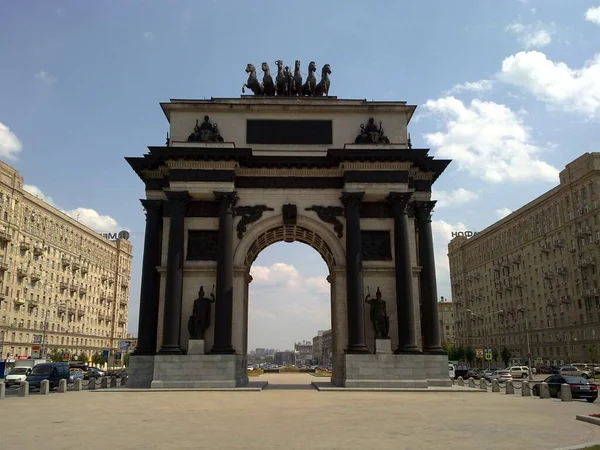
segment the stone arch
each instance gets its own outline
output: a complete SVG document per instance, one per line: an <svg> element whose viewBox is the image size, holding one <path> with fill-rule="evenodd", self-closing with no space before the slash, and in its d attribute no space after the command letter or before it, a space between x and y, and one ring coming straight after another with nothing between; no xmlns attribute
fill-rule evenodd
<svg viewBox="0 0 600 450"><path fill-rule="evenodd" d="M345 251L339 238L323 224L314 219L299 214L296 225L283 225L283 219L281 215L276 215L263 220L255 224L245 235L239 243L234 254L234 267L238 269L244 268L248 270L260 252L272 244L278 242L301 242L310 246L318 252L327 264L330 272L335 268L345 267Z"/></svg>

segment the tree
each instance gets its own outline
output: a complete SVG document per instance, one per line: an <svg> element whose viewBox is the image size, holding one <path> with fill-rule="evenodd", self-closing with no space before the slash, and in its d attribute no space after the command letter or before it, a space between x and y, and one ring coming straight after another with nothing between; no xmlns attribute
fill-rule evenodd
<svg viewBox="0 0 600 450"><path fill-rule="evenodd" d="M129 365L130 355L129 353L125 353L123 356L123 365L126 367L130 366Z"/></svg>
<svg viewBox="0 0 600 450"><path fill-rule="evenodd" d="M455 359L459 361L464 361L466 358L466 350L464 346L463 345L459 345L455 350Z"/></svg>
<svg viewBox="0 0 600 450"><path fill-rule="evenodd" d="M63 352L57 349L53 349L49 354L50 359L54 362L62 362L63 360Z"/></svg>
<svg viewBox="0 0 600 450"><path fill-rule="evenodd" d="M512 358L512 354L510 350L506 347L504 347L501 352L500 356L505 365L506 366L510 365L509 364L510 359Z"/></svg>
<svg viewBox="0 0 600 450"><path fill-rule="evenodd" d="M494 348L492 350L492 357L493 361L497 364L499 356L499 354L498 349Z"/></svg>
<svg viewBox="0 0 600 450"><path fill-rule="evenodd" d="M92 355L92 363L96 365L103 365L107 363L107 358L103 356L102 355L101 353L97 352Z"/></svg>
<svg viewBox="0 0 600 450"><path fill-rule="evenodd" d="M596 363L598 359L598 349L596 345L591 345L588 347L588 351L589 357L592 363Z"/></svg>
<svg viewBox="0 0 600 450"><path fill-rule="evenodd" d="M465 359L471 364L472 364L476 357L476 353L474 349L471 347L467 347L465 350Z"/></svg>

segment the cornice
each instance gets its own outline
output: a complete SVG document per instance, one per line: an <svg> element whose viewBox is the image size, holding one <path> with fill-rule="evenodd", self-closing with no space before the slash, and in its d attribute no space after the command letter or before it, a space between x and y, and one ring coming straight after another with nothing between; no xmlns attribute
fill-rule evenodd
<svg viewBox="0 0 600 450"><path fill-rule="evenodd" d="M285 168L270 169L264 168L240 168L236 170L236 176L255 177L280 177L284 176L289 177L338 177L342 176L342 170L338 169L307 169Z"/></svg>
<svg viewBox="0 0 600 450"><path fill-rule="evenodd" d="M430 172L425 172L417 171L412 175L415 180L433 180L435 176L435 174Z"/></svg>
<svg viewBox="0 0 600 450"><path fill-rule="evenodd" d="M407 170L413 167L413 162L374 162L370 163L366 162L342 162L340 165L341 168L345 170L381 170L385 171L400 170Z"/></svg>
<svg viewBox="0 0 600 450"><path fill-rule="evenodd" d="M229 170L233 170L239 167L238 163L234 161L202 161L168 160L166 163L169 169L212 169Z"/></svg>

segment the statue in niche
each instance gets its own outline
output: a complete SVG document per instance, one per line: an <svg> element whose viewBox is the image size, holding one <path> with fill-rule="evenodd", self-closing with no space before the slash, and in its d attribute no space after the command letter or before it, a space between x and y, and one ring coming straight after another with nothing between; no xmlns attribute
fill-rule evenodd
<svg viewBox="0 0 600 450"><path fill-rule="evenodd" d="M191 339L198 340L204 340L205 333L210 325L211 317L211 305L215 302L214 285L213 286L213 291L210 295L210 298L207 298L204 291L203 286L200 286L198 297L194 302L193 308L193 312L188 321L188 331Z"/></svg>
<svg viewBox="0 0 600 450"><path fill-rule="evenodd" d="M194 128L194 132L187 138L188 142L222 142L224 141L219 131L217 123L211 124L208 114L204 118L203 123L199 125L197 120Z"/></svg>
<svg viewBox="0 0 600 450"><path fill-rule="evenodd" d="M356 137L355 142L357 144L389 144L390 142L386 135L385 137L384 131L382 127L382 122L379 122L379 127L375 123L375 119L370 117L367 123L360 126L361 131L359 135Z"/></svg>
<svg viewBox="0 0 600 450"><path fill-rule="evenodd" d="M366 288L368 293L364 301L370 305L370 317L375 333L375 339L389 339L389 318L387 314L386 303L382 298L382 294L378 286L376 296L376 297L372 300L369 287Z"/></svg>

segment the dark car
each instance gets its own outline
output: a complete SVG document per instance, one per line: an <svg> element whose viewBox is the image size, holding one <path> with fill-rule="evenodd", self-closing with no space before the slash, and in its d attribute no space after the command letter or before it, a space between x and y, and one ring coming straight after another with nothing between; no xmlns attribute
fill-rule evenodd
<svg viewBox="0 0 600 450"><path fill-rule="evenodd" d="M557 375L552 375L544 380L548 385L549 392L551 397L560 397L561 384L569 384L573 400L574 399L584 399L591 403L595 401L598 397L598 387L582 377L565 376ZM540 385L536 384L532 389L533 395L539 396L540 390Z"/></svg>
<svg viewBox="0 0 600 450"><path fill-rule="evenodd" d="M31 374L26 377L29 384L30 389L38 389L43 380L48 380L51 388L58 387L60 380L65 379L68 383L70 376L70 371L68 363L62 362L58 362L54 363L47 363L37 364L32 370Z"/></svg>

